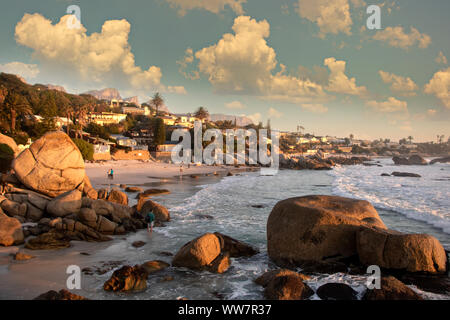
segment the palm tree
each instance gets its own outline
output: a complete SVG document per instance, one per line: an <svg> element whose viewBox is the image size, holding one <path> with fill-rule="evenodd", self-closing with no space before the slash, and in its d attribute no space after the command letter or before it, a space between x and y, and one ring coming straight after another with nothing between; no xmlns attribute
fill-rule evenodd
<svg viewBox="0 0 450 320"><path fill-rule="evenodd" d="M443 141L445 136L443 135L438 135L438 138L439 144L442 144Z"/></svg>
<svg viewBox="0 0 450 320"><path fill-rule="evenodd" d="M10 124L10 132L14 132L16 128L16 120L18 116L30 114L33 113L30 106L25 98L19 94L13 91L9 91L3 101L4 110L8 112L2 116L5 118L9 118Z"/></svg>
<svg viewBox="0 0 450 320"><path fill-rule="evenodd" d="M412 140L415 139L411 136L408 136L407 140L408 139L410 143L411 144L412 144Z"/></svg>
<svg viewBox="0 0 450 320"><path fill-rule="evenodd" d="M354 135L352 134L349 135L350 140L353 140L354 139Z"/></svg>
<svg viewBox="0 0 450 320"><path fill-rule="evenodd" d="M156 114L157 116L159 112L159 108L163 105L164 105L164 100L162 96L161 96L159 92L156 92L152 99L151 100L151 105L155 107L156 109Z"/></svg>
<svg viewBox="0 0 450 320"><path fill-rule="evenodd" d="M207 109L203 107L199 107L195 113L194 116L202 120L207 119L209 117L209 113Z"/></svg>

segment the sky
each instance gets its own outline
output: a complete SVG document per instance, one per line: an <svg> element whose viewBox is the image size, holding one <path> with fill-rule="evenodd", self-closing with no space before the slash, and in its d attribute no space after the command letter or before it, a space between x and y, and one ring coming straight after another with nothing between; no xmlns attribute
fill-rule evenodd
<svg viewBox="0 0 450 320"><path fill-rule="evenodd" d="M206 107L209 112L249 116L255 123L270 120L273 129L296 131L299 125L311 134L347 137L351 134L360 139L399 139L411 136L418 142L437 140L437 135L450 136L450 18L450 0L386 0L382 1L354 0L105 0L76 1L57 0L19 0L3 5L0 14L0 71L18 74L29 83L62 85L71 94L106 88L117 88L123 97L138 96L143 103L156 92L161 92L170 111L177 113L192 112L200 106ZM370 5L377 5L380 10L380 29L368 29L367 20L373 21L373 12L366 11ZM69 8L74 5L79 7L80 20L75 19Z"/></svg>

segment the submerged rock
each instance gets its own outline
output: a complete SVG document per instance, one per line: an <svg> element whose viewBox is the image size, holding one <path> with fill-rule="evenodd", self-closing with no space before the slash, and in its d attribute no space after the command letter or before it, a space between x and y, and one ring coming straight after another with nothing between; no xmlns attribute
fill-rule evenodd
<svg viewBox="0 0 450 320"><path fill-rule="evenodd" d="M25 244L25 248L33 250L53 250L66 248L70 247L70 240L64 233L56 231L51 231L46 233L42 234L35 238L31 239Z"/></svg>
<svg viewBox="0 0 450 320"><path fill-rule="evenodd" d="M134 291L141 291L147 289L147 284L148 272L142 267L137 265L133 267L129 266L125 266L113 272L113 274L109 280L105 282L103 287L105 291L121 292Z"/></svg>
<svg viewBox="0 0 450 320"><path fill-rule="evenodd" d="M393 171L392 176L399 177L416 177L420 178L421 176L421 175L413 173L403 172L394 172Z"/></svg>
<svg viewBox="0 0 450 320"><path fill-rule="evenodd" d="M153 260L155 261L148 261L141 265L142 268L145 269L148 274L151 274L156 272L161 271L165 269L171 265L163 261L157 260Z"/></svg>
<svg viewBox="0 0 450 320"><path fill-rule="evenodd" d="M74 294L64 289L63 289L58 292L51 290L47 292L42 294L32 300L88 300L87 298Z"/></svg>
<svg viewBox="0 0 450 320"><path fill-rule="evenodd" d="M354 289L347 285L342 283L327 283L318 288L317 292L316 292L319 297L323 300L357 300L357 293Z"/></svg>
<svg viewBox="0 0 450 320"><path fill-rule="evenodd" d="M264 287L266 287L270 281L274 279L275 277L282 276L292 275L299 276L302 281L305 281L310 279L310 277L288 269L275 269L277 270L272 270L265 273L256 279L255 278L255 283Z"/></svg>
<svg viewBox="0 0 450 320"><path fill-rule="evenodd" d="M381 277L381 289L368 289L363 297L363 300L424 300L421 296L401 282L395 278L391 276L387 277Z"/></svg>
<svg viewBox="0 0 450 320"><path fill-rule="evenodd" d="M24 239L24 235L21 223L15 218L9 217L3 213L0 208L0 245L4 246L8 246L15 245L23 243Z"/></svg>
<svg viewBox="0 0 450 320"><path fill-rule="evenodd" d="M265 298L269 300L303 300L308 298L314 294L314 292L307 284L303 283L302 278L297 274L278 274L272 278L268 281L265 287L264 294Z"/></svg>

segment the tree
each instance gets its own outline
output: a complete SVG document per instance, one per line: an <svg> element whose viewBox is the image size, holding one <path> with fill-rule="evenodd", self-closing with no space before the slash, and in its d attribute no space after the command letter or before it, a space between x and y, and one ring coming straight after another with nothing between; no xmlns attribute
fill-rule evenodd
<svg viewBox="0 0 450 320"><path fill-rule="evenodd" d="M408 136L407 140L408 139L410 144L412 144L412 140L415 139L411 136Z"/></svg>
<svg viewBox="0 0 450 320"><path fill-rule="evenodd" d="M199 107L195 113L194 116L202 120L209 118L209 113L207 109L203 107Z"/></svg>
<svg viewBox="0 0 450 320"><path fill-rule="evenodd" d="M72 139L73 141L80 151L84 160L93 160L94 149L93 145L81 139Z"/></svg>
<svg viewBox="0 0 450 320"><path fill-rule="evenodd" d="M26 99L20 94L13 91L9 91L4 99L1 117L5 121L9 120L9 132L15 132L16 128L16 120L18 116L32 114L31 108Z"/></svg>
<svg viewBox="0 0 450 320"><path fill-rule="evenodd" d="M154 118L152 122L153 138L153 143L156 147L157 146L164 144L166 139L166 130L165 125L163 119L159 118Z"/></svg>
<svg viewBox="0 0 450 320"><path fill-rule="evenodd" d="M152 99L151 100L151 104L156 110L156 114L157 116L159 112L159 108L164 105L164 100L162 96L161 96L159 92L156 92Z"/></svg>
<svg viewBox="0 0 450 320"><path fill-rule="evenodd" d="M349 135L350 140L353 140L354 139L354 135L352 134Z"/></svg>

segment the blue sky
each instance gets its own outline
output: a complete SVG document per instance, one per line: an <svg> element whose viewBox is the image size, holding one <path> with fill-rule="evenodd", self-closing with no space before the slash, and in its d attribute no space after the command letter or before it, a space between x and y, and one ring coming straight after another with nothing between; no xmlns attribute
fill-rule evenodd
<svg viewBox="0 0 450 320"><path fill-rule="evenodd" d="M162 93L170 110L174 112L188 112L205 105L211 113L242 114L264 123L270 118L273 127L283 130L295 130L297 125L303 125L308 132L341 136L352 134L361 138L388 138L397 139L411 135L418 141L436 140L436 134L449 135L450 105L450 40L449 1L392 0L367 2L360 0L158 0L151 1L133 0L127 2L111 0L79 1L18 1L8 3L0 13L0 71L19 73L30 83L49 83L62 85L70 92L79 93L89 90L115 86L124 97L138 95L142 101L158 90ZM366 9L370 3L381 7L381 30L366 29ZM67 29L66 8L70 5L78 5L81 10L81 29Z"/></svg>

